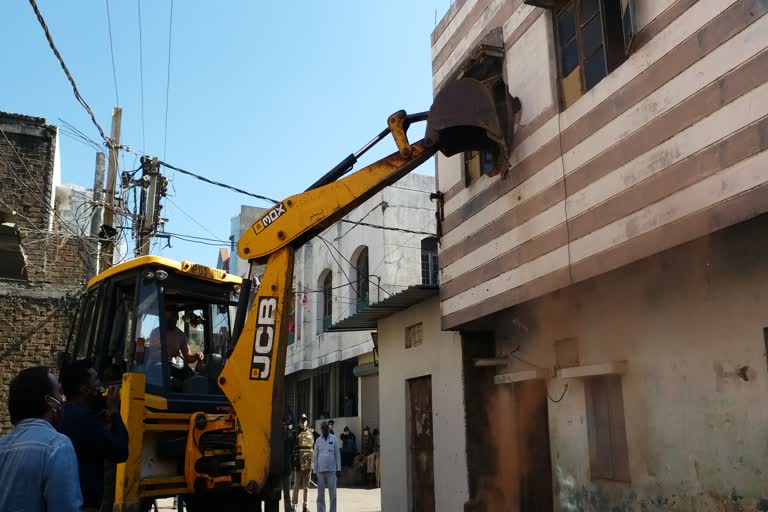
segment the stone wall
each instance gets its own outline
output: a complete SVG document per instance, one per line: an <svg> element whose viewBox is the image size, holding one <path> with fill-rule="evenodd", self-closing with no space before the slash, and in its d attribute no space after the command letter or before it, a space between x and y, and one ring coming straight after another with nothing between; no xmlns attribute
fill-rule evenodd
<svg viewBox="0 0 768 512"><path fill-rule="evenodd" d="M55 366L55 353L64 349L76 300L83 287L86 274L86 249L83 240L63 230L53 212L54 187L57 183L57 128L45 124L45 119L0 113L0 191L0 205L7 218L13 219L20 234L21 246L26 259L26 275L19 279L0 279L0 426L0 432L10 428L9 417L6 409L8 385L13 376L26 367L43 364Z"/></svg>

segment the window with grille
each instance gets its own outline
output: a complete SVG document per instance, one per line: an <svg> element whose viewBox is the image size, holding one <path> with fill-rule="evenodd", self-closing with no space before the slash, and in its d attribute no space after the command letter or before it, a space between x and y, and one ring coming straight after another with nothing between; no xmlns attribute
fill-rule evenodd
<svg viewBox="0 0 768 512"><path fill-rule="evenodd" d="M421 258L422 280L422 285L438 285L438 271L439 273L438 261L437 238L433 237L422 239L421 244Z"/></svg>
<svg viewBox="0 0 768 512"><path fill-rule="evenodd" d="M318 307L318 333L326 332L330 327L332 323L333 286L332 281L332 273L330 270L326 270L322 276L320 282L321 295Z"/></svg>
<svg viewBox="0 0 768 512"><path fill-rule="evenodd" d="M356 297L356 311L359 312L365 309L369 304L369 284L370 280L369 273L368 248L364 247L361 251L355 262L356 278L356 284L354 292Z"/></svg>
<svg viewBox="0 0 768 512"><path fill-rule="evenodd" d="M423 323L419 323L411 326L406 327L405 346L406 349L415 347L423 344Z"/></svg>

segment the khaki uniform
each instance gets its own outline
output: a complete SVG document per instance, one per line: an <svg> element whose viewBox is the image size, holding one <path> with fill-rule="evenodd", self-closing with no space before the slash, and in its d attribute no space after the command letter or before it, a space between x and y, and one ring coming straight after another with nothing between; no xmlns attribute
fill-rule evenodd
<svg viewBox="0 0 768 512"><path fill-rule="evenodd" d="M303 488L303 506L306 510L308 501L308 489L312 471L313 459L314 437L313 432L309 429L297 432L296 439L296 446L294 452L294 459L293 463L294 473L294 484L292 500L295 510L298 503L299 490Z"/></svg>

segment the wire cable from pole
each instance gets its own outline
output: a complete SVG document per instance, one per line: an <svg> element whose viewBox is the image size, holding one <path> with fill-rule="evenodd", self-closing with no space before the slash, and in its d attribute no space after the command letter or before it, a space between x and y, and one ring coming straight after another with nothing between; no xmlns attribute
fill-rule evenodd
<svg viewBox="0 0 768 512"><path fill-rule="evenodd" d="M145 118L144 95L143 59L143 48L142 25L141 4L141 0L137 0L138 10L138 20L139 44L140 80L141 102L142 135L142 150L146 150L145 127Z"/></svg>
<svg viewBox="0 0 768 512"><path fill-rule="evenodd" d="M213 180L192 172L167 163L163 161L159 161L159 164L165 167L183 174L190 176L207 183L216 186L234 191L239 193L245 195L276 204L280 202L276 200L262 195L252 193L236 187Z"/></svg>
<svg viewBox="0 0 768 512"><path fill-rule="evenodd" d="M111 18L109 6L109 0L105 0L108 26L109 44L112 64L114 85L115 91L116 106L120 105L119 98L118 85L116 72L116 68L113 45L113 40L111 22Z"/></svg>
<svg viewBox="0 0 768 512"><path fill-rule="evenodd" d="M529 362L515 355L514 352L520 349L519 344L513 351L508 354L511 357L525 364L537 369L544 369L544 368ZM563 391L561 395L558 399L555 399L549 394L549 390L547 388L547 395L548 399L554 403L558 403L562 401L568 389L568 383L565 383Z"/></svg>
<svg viewBox="0 0 768 512"><path fill-rule="evenodd" d="M102 139L109 144L110 140L106 135L104 131L97 121L92 109L81 95L74 79L71 74L53 40L48 27L43 17L35 0L29 0L30 3L44 32L49 45L54 54L57 58L64 72L72 86L75 97L89 115L93 124L97 129Z"/></svg>
<svg viewBox="0 0 768 512"><path fill-rule="evenodd" d="M168 32L168 50L167 69L166 92L165 118L164 127L163 159L166 159L167 142L168 124L169 102L170 80L172 45L173 8L175 2L171 0L170 5L169 27Z"/></svg>
<svg viewBox="0 0 768 512"><path fill-rule="evenodd" d="M166 200L169 202L178 210L184 215L201 228L208 233L213 237L218 236L197 220L190 214L184 210L176 203L169 197L166 197ZM217 238L215 238L210 240L219 241L221 240ZM223 243L229 243L228 241Z"/></svg>

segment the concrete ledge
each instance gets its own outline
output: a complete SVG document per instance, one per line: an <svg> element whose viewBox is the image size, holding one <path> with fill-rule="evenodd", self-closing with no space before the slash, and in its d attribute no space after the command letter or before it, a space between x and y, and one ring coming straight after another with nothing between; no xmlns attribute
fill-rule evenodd
<svg viewBox="0 0 768 512"><path fill-rule="evenodd" d="M628 365L626 361L615 361L611 362L590 365L565 368L558 370L556 374L558 378L582 378L605 375L620 375L626 373Z"/></svg>
<svg viewBox="0 0 768 512"><path fill-rule="evenodd" d="M540 380L547 379L552 377L552 371L545 368L539 369L532 369L496 375L494 378L494 384L505 384L533 380Z"/></svg>

